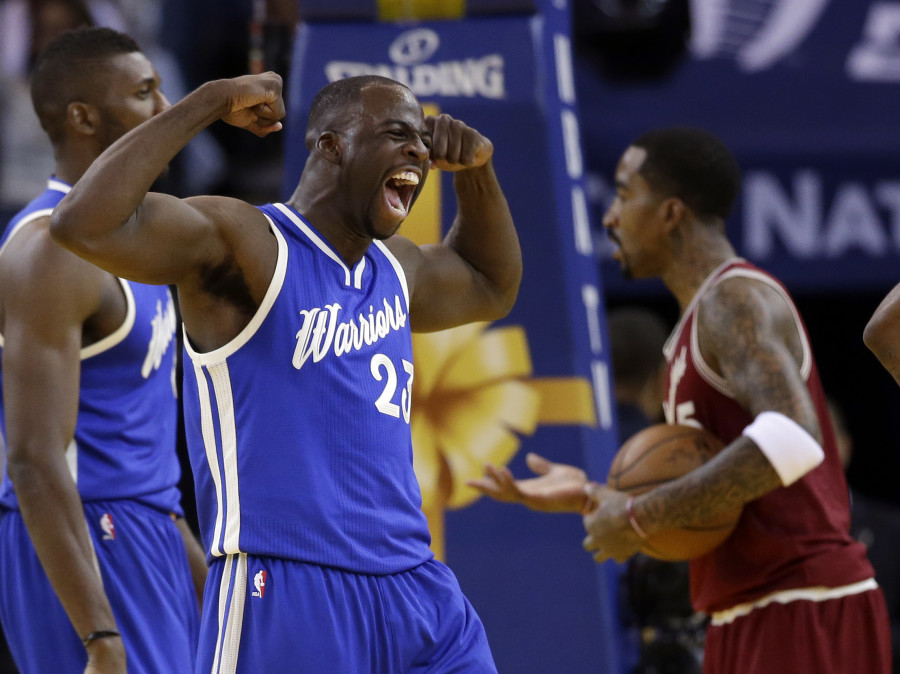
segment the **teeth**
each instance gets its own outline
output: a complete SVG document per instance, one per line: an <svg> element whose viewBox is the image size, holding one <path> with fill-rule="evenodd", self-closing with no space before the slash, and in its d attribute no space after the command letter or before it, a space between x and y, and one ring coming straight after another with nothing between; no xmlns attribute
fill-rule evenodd
<svg viewBox="0 0 900 674"><path fill-rule="evenodd" d="M401 171L391 176L391 180L403 185L418 185L419 181L419 177L416 173L409 171Z"/></svg>

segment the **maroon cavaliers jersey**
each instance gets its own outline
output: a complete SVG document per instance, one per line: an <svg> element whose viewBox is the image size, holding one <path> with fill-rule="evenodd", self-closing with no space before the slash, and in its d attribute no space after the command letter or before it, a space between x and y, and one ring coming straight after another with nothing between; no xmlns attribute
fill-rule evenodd
<svg viewBox="0 0 900 674"><path fill-rule="evenodd" d="M746 505L734 533L720 546L708 554L690 562L692 602L697 609L708 613L723 610L782 590L813 587L838 587L873 577L873 571L867 559L864 547L849 536L850 517L848 491L821 385L804 324L783 286L776 279L737 257L722 264L704 281L663 349L668 363L665 411L667 422L706 428L727 444L736 439L753 420L751 414L733 399L727 384L701 357L698 344L696 314L700 296L724 278L740 277L765 283L780 293L794 314L803 345L802 375L816 408L824 440L825 461L789 487L780 487Z"/></svg>

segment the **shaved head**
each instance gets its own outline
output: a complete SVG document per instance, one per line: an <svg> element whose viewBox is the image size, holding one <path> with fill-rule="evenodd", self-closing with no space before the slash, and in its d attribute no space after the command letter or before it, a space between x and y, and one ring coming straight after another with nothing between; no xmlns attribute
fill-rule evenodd
<svg viewBox="0 0 900 674"><path fill-rule="evenodd" d="M327 85L318 92L311 103L308 119L306 134L306 142L308 147L323 130L342 112L360 103L362 91L372 85L388 86L408 88L401 83L388 78L376 75L364 75L337 80Z"/></svg>

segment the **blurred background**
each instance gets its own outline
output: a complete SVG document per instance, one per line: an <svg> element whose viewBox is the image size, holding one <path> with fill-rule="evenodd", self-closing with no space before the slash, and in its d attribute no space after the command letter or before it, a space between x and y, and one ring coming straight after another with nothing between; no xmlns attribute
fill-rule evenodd
<svg viewBox="0 0 900 674"><path fill-rule="evenodd" d="M37 53L61 31L91 22L134 35L163 78L163 90L173 103L206 80L274 69L284 77L288 114L283 132L262 140L218 123L199 136L177 158L162 190L181 196L214 192L258 203L288 199L307 155L302 142L306 108L317 89L336 78L373 71L408 83L430 112L445 111L480 129L496 143L495 162L521 234L526 274L517 308L502 323L418 339L413 431L418 472L437 554L449 563L486 624L500 672L695 672L702 654L702 622L687 605L684 567L638 558L628 565L595 565L581 550L582 525L578 517L540 515L481 500L463 484L489 460L523 475L526 451L581 465L600 481L622 439L659 417L659 406L643 404L658 383L657 346L635 356L640 336L666 335L678 319L678 307L659 282L622 280L600 222L612 194L611 175L618 157L634 136L657 125L688 124L708 128L730 145L743 169L743 192L727 227L738 252L780 278L793 294L805 321L841 434L854 506L854 533L867 544L897 621L900 598L900 423L900 390L861 343L863 327L900 272L900 1L886 0L79 0L0 0L0 224L42 190L53 165L52 152L29 103L28 71ZM452 220L454 204L448 176L434 176L401 233L420 242L436 241ZM186 462L186 509L191 512L192 491Z"/></svg>

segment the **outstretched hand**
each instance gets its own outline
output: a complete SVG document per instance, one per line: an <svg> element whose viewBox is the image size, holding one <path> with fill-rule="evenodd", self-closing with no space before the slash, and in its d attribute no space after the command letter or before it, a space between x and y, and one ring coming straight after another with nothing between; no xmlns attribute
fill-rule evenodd
<svg viewBox="0 0 900 674"><path fill-rule="evenodd" d="M285 115L285 107L282 95L282 78L274 72L268 72L255 75L246 75L226 81L231 88L228 93L226 111L222 118L226 123L249 131L258 136L263 137L282 128L281 120Z"/></svg>
<svg viewBox="0 0 900 674"><path fill-rule="evenodd" d="M575 466L552 462L534 453L529 453L526 458L527 466L540 477L516 480L507 467L486 466L486 477L466 482L469 486L494 499L503 502L520 503L534 510L546 512L581 512L588 501L584 488L588 482L586 474L583 470Z"/></svg>
<svg viewBox="0 0 900 674"><path fill-rule="evenodd" d="M487 163L493 153L493 145L491 141L473 128L447 114L441 114L436 117L428 115L425 119L426 126L432 134L432 145L430 151L432 167L445 171L458 171L481 166Z"/></svg>

